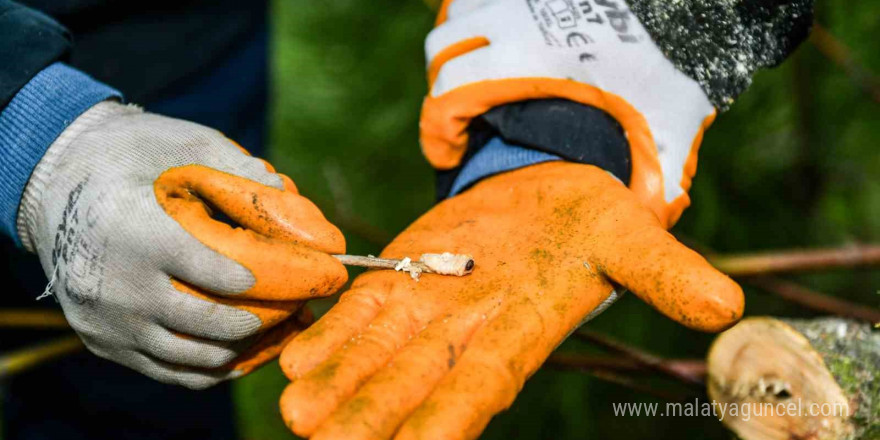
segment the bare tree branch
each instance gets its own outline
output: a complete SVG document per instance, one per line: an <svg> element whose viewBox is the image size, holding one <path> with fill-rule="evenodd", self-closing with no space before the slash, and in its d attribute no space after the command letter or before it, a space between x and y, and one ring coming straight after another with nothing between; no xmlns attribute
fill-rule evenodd
<svg viewBox="0 0 880 440"><path fill-rule="evenodd" d="M817 292L790 281L773 277L762 276L758 277L744 278L744 282L753 285L793 303L832 315L866 321L873 323L880 323L880 310L866 305L857 304L835 297Z"/></svg>
<svg viewBox="0 0 880 440"><path fill-rule="evenodd" d="M690 366L686 367L676 364L672 364L667 360L634 347L625 344L598 332L585 329L581 329L574 333L575 337L603 348L610 351L622 354L638 364L689 385L702 388L704 384L703 377L704 371L695 370Z"/></svg>
<svg viewBox="0 0 880 440"><path fill-rule="evenodd" d="M840 248L805 250L791 250L751 254L731 255L711 255L707 257L710 263L719 270L733 277L738 277L786 272L811 271L835 268L839 268L874 265L880 265L880 245L858 245Z"/></svg>

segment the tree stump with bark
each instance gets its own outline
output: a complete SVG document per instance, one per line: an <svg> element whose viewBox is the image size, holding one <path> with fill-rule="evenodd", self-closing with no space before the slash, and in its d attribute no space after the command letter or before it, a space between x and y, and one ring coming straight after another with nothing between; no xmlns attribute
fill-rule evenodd
<svg viewBox="0 0 880 440"><path fill-rule="evenodd" d="M708 394L715 402L723 423L744 440L838 439L880 439L880 332L870 324L836 318L809 320L785 320L769 317L747 318L717 338L708 355Z"/></svg>

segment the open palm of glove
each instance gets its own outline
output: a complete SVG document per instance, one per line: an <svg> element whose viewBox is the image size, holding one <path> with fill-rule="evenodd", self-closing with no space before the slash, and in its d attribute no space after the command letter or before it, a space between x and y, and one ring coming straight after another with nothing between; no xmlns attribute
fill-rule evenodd
<svg viewBox="0 0 880 440"><path fill-rule="evenodd" d="M526 381L570 332L613 301L615 282L671 318L701 331L719 331L733 324L742 315L742 290L731 280L711 267L702 257L677 242L625 186L594 166L557 162L533 166L489 178L464 193L439 204L397 237L383 252L384 257L395 258L447 251L472 254L477 266L467 277L423 275L417 283L406 274L388 270L374 271L361 275L328 313L284 348L280 365L292 381L281 397L281 414L294 433L316 439L337 438L354 439L407 438L444 439L477 437L493 415L509 406Z"/></svg>
<svg viewBox="0 0 880 440"><path fill-rule="evenodd" d="M291 180L274 172L266 162L250 156L217 131L193 123L145 113L136 108L104 101L82 115L57 139L38 166L29 182L19 213L19 232L25 246L37 252L67 319L91 351L164 382L200 389L247 372L278 355L282 343L310 323L310 316L301 309L304 299L331 294L348 279L344 267L326 253L344 252L344 239L311 202L299 195Z"/></svg>

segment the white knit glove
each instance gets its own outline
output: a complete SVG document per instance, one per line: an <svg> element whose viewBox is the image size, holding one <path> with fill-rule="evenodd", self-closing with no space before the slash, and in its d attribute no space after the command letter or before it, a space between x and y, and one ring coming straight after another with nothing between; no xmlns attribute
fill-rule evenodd
<svg viewBox="0 0 880 440"><path fill-rule="evenodd" d="M310 201L298 195L294 184L261 160L248 155L219 132L193 123L146 113L136 107L105 101L88 110L64 131L37 166L25 190L18 215L19 235L27 249L37 252L54 292L69 322L92 352L164 382L200 389L247 372L276 355L282 343L306 324L298 313L304 299L332 294L348 279L344 267L327 253L344 253L344 238ZM240 226L236 229L210 216L218 211Z"/></svg>

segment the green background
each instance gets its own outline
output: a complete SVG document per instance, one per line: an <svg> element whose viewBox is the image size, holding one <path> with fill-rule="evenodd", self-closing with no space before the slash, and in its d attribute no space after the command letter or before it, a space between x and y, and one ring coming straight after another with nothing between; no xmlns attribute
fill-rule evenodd
<svg viewBox="0 0 880 440"><path fill-rule="evenodd" d="M316 202L345 232L351 253L378 253L384 243L433 204L433 172L419 153L417 127L421 101L426 89L422 43L434 20L431 8L416 0L278 1L272 5L273 39L271 162L295 180L301 191ZM739 252L877 242L880 237L880 117L877 103L844 72L807 42L780 68L759 73L752 86L730 111L720 116L705 138L692 194L693 203L673 232L717 251ZM613 417L612 402L664 401L579 373L543 368L528 383L512 408L493 419L483 438L727 438L731 437L714 418ZM712 338L670 323L629 294L588 326L666 357L703 357ZM871 71L880 71L880 54L876 40L880 30L880 1L822 1L817 8L817 20L852 49L852 55ZM287 382L275 364L235 383L240 428L245 439L291 438L278 416L277 399ZM879 305L880 273L863 269L802 275L791 278L814 289L875 306ZM747 315L816 316L746 285ZM569 340L559 350L586 351L590 348ZM333 302L312 304L320 313ZM652 386L681 390L661 381Z"/></svg>

